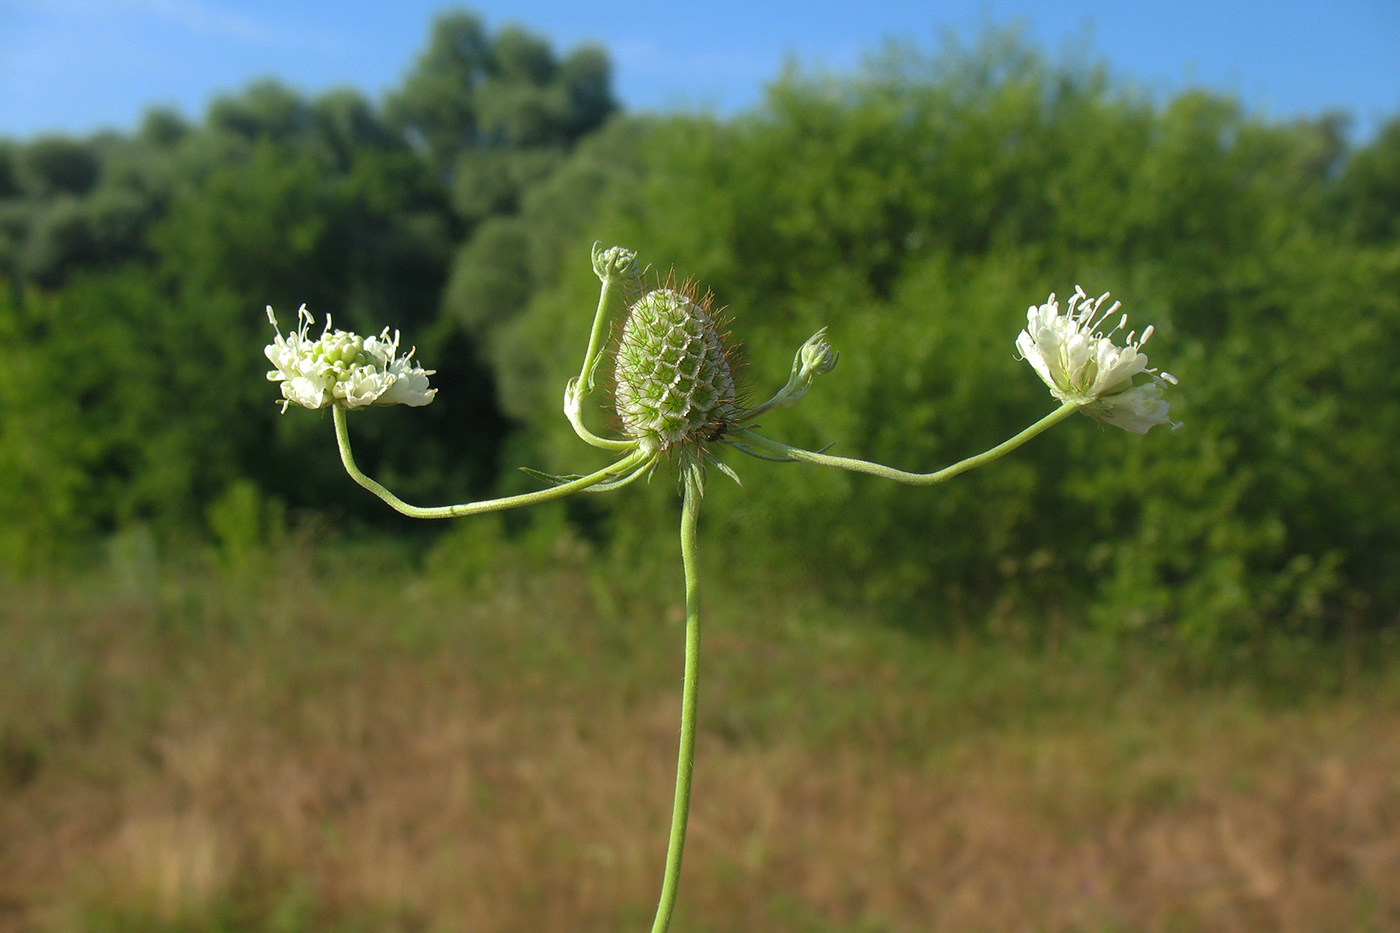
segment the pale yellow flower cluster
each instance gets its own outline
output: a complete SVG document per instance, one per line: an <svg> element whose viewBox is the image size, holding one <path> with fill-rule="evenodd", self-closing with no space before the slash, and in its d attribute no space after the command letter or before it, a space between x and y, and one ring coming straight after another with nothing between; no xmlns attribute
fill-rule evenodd
<svg viewBox="0 0 1400 933"><path fill-rule="evenodd" d="M431 402L437 390L428 388L428 378L434 371L424 369L412 361L413 350L398 356L399 335L396 331L391 339L387 328L377 337L364 338L354 333L332 329L329 315L321 337L309 340L306 331L313 320L304 305L298 310L299 328L284 337L279 330L273 343L266 346L265 353L275 369L268 373L268 380L281 382L284 412L291 402L313 410L333 405L348 409L397 404L421 406ZM270 305L267 309L269 321L277 328L275 315Z"/></svg>
<svg viewBox="0 0 1400 933"><path fill-rule="evenodd" d="M1023 358L1032 365L1058 401L1080 405L1082 411L1101 422L1144 435L1152 426L1171 423L1168 417L1169 404L1163 397L1164 384L1176 385L1175 377L1148 367L1148 358L1140 350L1154 332L1150 325L1139 338L1130 331L1123 346L1116 345L1112 336L1127 325L1126 313L1113 329L1104 334L1102 324L1122 306L1118 301L1100 314L1107 293L1092 301L1078 285L1063 314L1053 292L1045 304L1028 308L1026 327L1019 335L1015 344Z"/></svg>

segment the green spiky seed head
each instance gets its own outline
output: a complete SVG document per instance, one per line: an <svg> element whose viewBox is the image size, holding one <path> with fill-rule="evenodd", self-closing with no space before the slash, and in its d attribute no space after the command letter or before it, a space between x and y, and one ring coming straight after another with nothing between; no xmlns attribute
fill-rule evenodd
<svg viewBox="0 0 1400 933"><path fill-rule="evenodd" d="M691 442L696 442L723 429L737 412L736 385L724 341L706 299L698 301L684 290L664 288L649 292L630 307L616 352L616 406L624 431L648 451L663 451Z"/></svg>

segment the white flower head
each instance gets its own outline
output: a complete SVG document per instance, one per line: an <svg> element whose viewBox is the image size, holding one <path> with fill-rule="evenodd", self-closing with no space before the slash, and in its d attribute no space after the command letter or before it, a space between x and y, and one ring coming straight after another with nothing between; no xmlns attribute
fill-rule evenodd
<svg viewBox="0 0 1400 933"><path fill-rule="evenodd" d="M1045 304L1029 307L1027 327L1017 337L1016 346L1022 357L1033 366L1056 399L1081 406L1081 410L1097 420L1141 435L1158 424L1171 424L1167 416L1170 403L1162 398L1164 384L1176 385L1176 378L1148 366L1148 357L1139 350L1154 332L1150 324L1139 337L1130 331L1122 347L1115 343L1112 336L1127 325L1127 314L1123 314L1115 327L1105 333L1102 324L1122 306L1117 301L1100 314L1108 292L1092 301L1078 285L1063 314L1053 292Z"/></svg>
<svg viewBox="0 0 1400 933"><path fill-rule="evenodd" d="M298 310L299 328L284 337L279 330L273 343L264 348L266 355L275 368L268 373L268 380L281 382L283 412L291 402L313 410L334 404L350 410L373 405L407 404L414 407L429 404L437 390L428 388L428 376L435 372L424 369L412 361L413 350L398 356L399 335L396 330L391 339L387 328L377 337L364 338L350 332L333 329L328 315L322 336L311 341L306 333L313 319L304 305ZM269 305L267 312L270 323L277 328L274 312Z"/></svg>

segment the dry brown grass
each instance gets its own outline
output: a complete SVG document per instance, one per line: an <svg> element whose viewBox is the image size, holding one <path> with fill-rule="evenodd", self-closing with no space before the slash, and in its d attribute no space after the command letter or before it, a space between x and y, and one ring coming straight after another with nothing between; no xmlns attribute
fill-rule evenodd
<svg viewBox="0 0 1400 933"><path fill-rule="evenodd" d="M587 570L574 563L533 584L516 583L469 599L401 576L391 585L333 572L262 586L250 575L117 597L97 586L17 588L0 614L4 770L0 773L0 930L616 930L648 928L664 850L674 764L680 642L672 608L603 598ZM1148 671L1125 682L1071 664L1020 659L1028 674L943 692L945 672L995 663L995 655L787 619L754 627L720 598L708 621L693 815L676 931L1400 930L1400 708L1393 678L1278 706L1239 689L1175 687Z"/></svg>

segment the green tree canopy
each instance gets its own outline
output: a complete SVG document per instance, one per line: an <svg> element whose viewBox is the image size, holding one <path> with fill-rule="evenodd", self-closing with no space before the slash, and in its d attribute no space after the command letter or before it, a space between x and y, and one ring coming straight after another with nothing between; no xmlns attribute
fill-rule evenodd
<svg viewBox="0 0 1400 933"><path fill-rule="evenodd" d="M1400 352L1395 243L1382 199L1346 192L1385 190L1390 133L1350 158L1336 118L1272 125L1244 115L1233 101L1194 91L1161 106L1115 87L1100 70L1053 66L1015 41L993 36L975 49L950 48L931 59L897 48L857 79L787 77L757 112L734 120L680 117L650 127L592 236L639 247L645 260L699 279L731 312L759 399L782 382L797 343L825 324L843 362L797 409L764 420L776 436L927 470L989 446L1035 420L1053 401L1012 347L1028 306L1081 283L1093 294L1112 289L1139 328L1156 324L1149 355L1182 379L1173 399L1184 429L1129 438L1083 419L1052 432L1015 459L925 493L789 466L743 466L743 492L715 484L707 521L736 574L775 571L839 598L882 601L894 618L920 629L969 620L1090 613L1106 629L1165 632L1211 644L1281 632L1324 632L1358 617L1392 625L1400 586L1386 567L1400 548L1400 494L1385 478L1395 472L1396 389L1385 362ZM576 443L549 404L576 361L548 355L498 366L503 398L535 400L554 469L575 468ZM558 287L535 296L515 345L548 348L580 339L594 285L581 259ZM668 508L672 492L659 482L651 496L609 500L617 529L668 527L646 513Z"/></svg>
<svg viewBox="0 0 1400 933"><path fill-rule="evenodd" d="M607 57L588 47L562 55L517 26L488 33L474 16L452 13L437 21L423 55L381 106L348 89L310 98L270 80L216 101L199 122L154 110L134 133L0 142L0 335L15 352L0 389L0 559L19 562L138 520L188 532L227 490L395 527L338 469L324 419L279 417L258 351L270 336L261 308L271 303L290 329L298 305L361 332L400 327L440 386L439 402L418 411L357 413L354 430L362 460L406 498L442 501L522 482L515 461L567 473L592 466L557 410L597 301L587 248L595 238L639 249L643 261L711 288L732 318L755 400L783 382L798 344L823 324L843 358L799 407L765 417L765 429L783 439L924 470L973 454L1037 419L1054 403L1012 346L1028 305L1078 285L1121 298L1135 328L1156 325L1147 353L1182 380L1172 405L1186 427L1133 438L1077 418L1004 461L936 490L909 490L794 465L740 464L746 489L711 483L706 532L733 577L811 587L828 598L876 605L910 628L1088 618L1107 631L1160 633L1210 646L1395 623L1400 549L1400 375L1400 120L1354 151L1337 116L1277 124L1246 115L1233 100L1197 90L1161 104L1121 86L1097 67L1054 63L1005 34L929 56L895 46L854 77L786 75L756 110L728 120L699 114L637 119L614 114ZM574 517L625 556L655 551L675 490L663 483L575 506Z"/></svg>
<svg viewBox="0 0 1400 933"><path fill-rule="evenodd" d="M453 258L483 230L515 213L525 190L552 174L573 144L612 110L606 58L585 49L560 62L543 41L516 27L488 37L469 16L442 18L419 66L382 110L356 92L341 89L312 100L270 79L216 100L198 125L165 111L152 111L134 135L106 134L88 139L51 137L0 146L0 272L6 283L3 326L25 349L27 379L8 387L0 428L13 462L0 503L15 558L36 535L60 542L144 519L171 530L199 524L209 501L246 479L297 506L379 516L372 503L345 502L342 471L324 452L330 423L278 417L259 350L273 336L262 309L272 304L288 329L304 302L319 319L331 313L337 325L375 334L386 325L421 343L443 393L462 402L419 411L420 435L394 430L375 412L357 425L365 452L410 495L441 497L483 490L495 480L495 453L506 429L473 339L458 319L438 315ZM505 178L500 197L454 197L448 168L483 163L460 177Z"/></svg>

